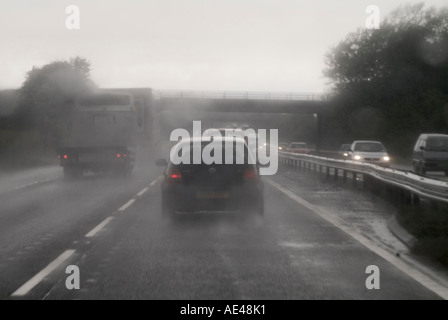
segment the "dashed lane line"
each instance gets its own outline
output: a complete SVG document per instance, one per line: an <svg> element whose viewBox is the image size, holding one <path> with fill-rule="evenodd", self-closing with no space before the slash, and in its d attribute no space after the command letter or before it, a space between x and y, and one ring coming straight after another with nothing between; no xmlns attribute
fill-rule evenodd
<svg viewBox="0 0 448 320"><path fill-rule="evenodd" d="M158 181L159 183L159 181L162 177L162 175L158 177L158 178L151 182L150 186L154 186Z"/></svg>
<svg viewBox="0 0 448 320"><path fill-rule="evenodd" d="M71 249L67 250L63 253L46 267L24 284L11 295L11 297L21 297L26 295L36 286L44 279L61 265L75 253L75 250ZM108 217L84 236L88 238L92 237L105 227L108 223L114 219L114 217ZM131 199L118 209L119 212L123 212L132 205L135 201L135 199ZM18 189L34 185L39 183L51 181L49 178L45 180L39 181L24 185L15 189ZM139 197L149 190L149 187L146 187L137 194ZM151 182L150 186L154 186L160 179L161 177L160 175L157 179Z"/></svg>
<svg viewBox="0 0 448 320"><path fill-rule="evenodd" d="M135 201L135 199L131 199L122 206L118 209L119 212L123 212L124 211L132 205Z"/></svg>
<svg viewBox="0 0 448 320"><path fill-rule="evenodd" d="M149 187L146 187L140 191L137 195L139 197L140 197L149 190Z"/></svg>
<svg viewBox="0 0 448 320"><path fill-rule="evenodd" d="M91 237L92 237L101 230L112 220L113 220L113 217L108 217L102 222L94 228L88 233L84 236L88 238Z"/></svg>
<svg viewBox="0 0 448 320"><path fill-rule="evenodd" d="M61 265L74 254L75 250L67 250L53 261L46 267L28 281L24 284L11 295L13 297L19 297L24 296L27 294L37 285L44 279Z"/></svg>

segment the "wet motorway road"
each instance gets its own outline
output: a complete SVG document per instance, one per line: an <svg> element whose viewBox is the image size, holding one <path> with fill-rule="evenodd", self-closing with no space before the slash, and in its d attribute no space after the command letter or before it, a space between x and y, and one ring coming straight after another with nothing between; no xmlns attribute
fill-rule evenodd
<svg viewBox="0 0 448 320"><path fill-rule="evenodd" d="M64 181L60 168L48 169L42 178L32 175L32 180L18 188L13 185L0 189L0 299L435 299L446 298L446 288L432 282L383 248L330 217L301 197L300 192L288 187L284 176L291 176L287 172L265 179L265 220L244 221L233 217L212 216L188 218L172 225L163 220L160 213L160 187L157 181L162 169L140 164L130 178L91 175L75 181ZM78 266L80 273L80 290L67 290L65 268L69 265ZM366 289L366 268L370 265L378 265L380 273L380 290ZM305 181L313 181L313 177L299 177Z"/></svg>

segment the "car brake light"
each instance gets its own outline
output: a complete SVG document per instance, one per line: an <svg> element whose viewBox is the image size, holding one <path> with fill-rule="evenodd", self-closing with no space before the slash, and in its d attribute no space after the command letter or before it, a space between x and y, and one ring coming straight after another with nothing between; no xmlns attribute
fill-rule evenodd
<svg viewBox="0 0 448 320"><path fill-rule="evenodd" d="M62 157L65 159L69 158L68 157L66 154Z"/></svg>
<svg viewBox="0 0 448 320"><path fill-rule="evenodd" d="M178 181L182 179L182 174L180 170L175 168L172 168L169 172L167 176L170 181Z"/></svg>
<svg viewBox="0 0 448 320"><path fill-rule="evenodd" d="M257 172L255 168L247 168L244 170L243 177L246 179L256 179L257 177Z"/></svg>
<svg viewBox="0 0 448 320"><path fill-rule="evenodd" d="M118 152L116 155L117 158L120 158L121 156Z"/></svg>

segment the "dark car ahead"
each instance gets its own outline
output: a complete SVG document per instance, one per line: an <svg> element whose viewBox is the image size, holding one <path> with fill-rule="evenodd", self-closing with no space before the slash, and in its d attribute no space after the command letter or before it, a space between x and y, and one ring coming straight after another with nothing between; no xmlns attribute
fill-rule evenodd
<svg viewBox="0 0 448 320"><path fill-rule="evenodd" d="M172 150L171 155L182 155L184 159L191 160L176 164L171 160L167 163L161 187L162 195L162 212L166 217L173 218L181 214L201 213L205 214L214 213L234 213L242 215L250 214L263 215L264 208L263 185L257 166L251 152L250 153L243 138L229 138L215 138L213 142L220 146L220 151L215 150L218 154L215 160L221 158L221 161L205 161L201 156L200 163L193 163L193 148L195 144L200 146L201 154L210 152L210 142L201 138L193 138L179 142ZM234 146L230 150L226 150L225 144ZM161 165L164 161L159 160L157 164ZM188 154L183 156L182 151ZM214 152L210 153L214 156Z"/></svg>

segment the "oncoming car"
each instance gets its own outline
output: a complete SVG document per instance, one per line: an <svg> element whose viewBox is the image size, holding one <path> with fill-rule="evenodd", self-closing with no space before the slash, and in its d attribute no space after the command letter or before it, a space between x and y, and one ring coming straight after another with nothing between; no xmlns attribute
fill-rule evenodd
<svg viewBox="0 0 448 320"><path fill-rule="evenodd" d="M340 148L339 149L339 156L343 159L347 159L349 155L349 151L351 147L351 144L342 144Z"/></svg>
<svg viewBox="0 0 448 320"><path fill-rule="evenodd" d="M278 150L281 151L287 151L288 146L289 148L289 143L280 142L278 145Z"/></svg>
<svg viewBox="0 0 448 320"><path fill-rule="evenodd" d="M384 166L390 166L390 158L384 145L379 141L367 141L361 140L359 141L354 141L348 151L348 158L355 161L366 162L372 163Z"/></svg>
<svg viewBox="0 0 448 320"><path fill-rule="evenodd" d="M287 150L288 152L297 153L302 153L306 154L310 152L310 151L306 143L304 142L291 142Z"/></svg>
<svg viewBox="0 0 448 320"><path fill-rule="evenodd" d="M240 138L220 137L212 141L220 146L210 153L217 161L212 162L204 158L204 154L210 152L210 141L203 138L197 137L183 140L173 147L169 161L163 160L158 160L157 165L166 165L163 180L161 184L162 198L162 212L165 217L172 219L182 214L190 214L195 213L204 214L215 213L263 216L264 212L263 182L260 177L258 167L244 140ZM194 150L195 146L200 148L202 159L194 159ZM178 163L172 159L174 155L179 156L186 161Z"/></svg>

